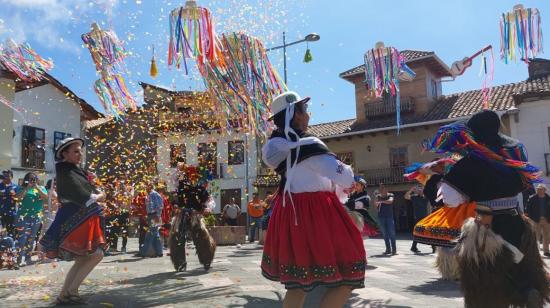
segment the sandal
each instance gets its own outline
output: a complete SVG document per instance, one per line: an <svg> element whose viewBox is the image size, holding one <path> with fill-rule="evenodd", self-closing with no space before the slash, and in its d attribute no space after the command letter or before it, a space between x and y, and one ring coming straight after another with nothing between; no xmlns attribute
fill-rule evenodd
<svg viewBox="0 0 550 308"><path fill-rule="evenodd" d="M86 300L81 297L77 295L71 295L64 297L58 296L55 303L57 306L76 305L86 305L88 304Z"/></svg>

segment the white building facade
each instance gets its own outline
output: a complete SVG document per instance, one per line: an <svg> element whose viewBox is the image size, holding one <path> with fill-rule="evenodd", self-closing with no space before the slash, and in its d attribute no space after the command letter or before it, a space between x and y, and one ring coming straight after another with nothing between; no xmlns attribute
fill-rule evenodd
<svg viewBox="0 0 550 308"><path fill-rule="evenodd" d="M35 172L44 183L48 180L55 177L55 164L53 150L58 142L69 136L76 137L82 136L83 121L97 118L99 113L51 76L46 74L43 81L28 88L17 91L14 98L14 108L21 111L22 115L14 114L13 123L13 138L10 145L11 153L11 169L14 174L14 182L20 182L28 172Z"/></svg>
<svg viewBox="0 0 550 308"><path fill-rule="evenodd" d="M210 160L215 179L209 185L209 190L216 203L214 213L220 213L224 206L233 198L241 207L242 211L246 213L246 204L251 200L254 189L253 184L256 180L258 164L258 151L255 137L241 132L221 134L217 131L195 135L187 135L179 133L171 133L157 137L157 167L160 178L166 183L169 190L174 192L178 185L176 177L178 162L195 166L199 164L199 156L206 157Z"/></svg>

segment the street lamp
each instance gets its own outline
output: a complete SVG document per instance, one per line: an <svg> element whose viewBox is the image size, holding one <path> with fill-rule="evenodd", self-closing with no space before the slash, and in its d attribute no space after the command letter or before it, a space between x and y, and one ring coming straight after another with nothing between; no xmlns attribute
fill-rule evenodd
<svg viewBox="0 0 550 308"><path fill-rule="evenodd" d="M283 45L278 46L267 49L266 51L270 51L283 48L284 66L284 81L286 85L287 83L287 76L286 51L286 47L297 44L305 42L314 42L319 40L321 36L315 33L311 33L305 36L303 39L288 43L287 45L286 40L286 34L287 33L283 32Z"/></svg>

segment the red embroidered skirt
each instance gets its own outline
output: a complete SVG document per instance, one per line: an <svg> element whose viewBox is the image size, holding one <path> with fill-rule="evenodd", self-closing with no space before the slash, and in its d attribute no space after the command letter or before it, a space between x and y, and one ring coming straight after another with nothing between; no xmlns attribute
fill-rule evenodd
<svg viewBox="0 0 550 308"><path fill-rule="evenodd" d="M334 193L330 192L293 193L294 209L288 195L284 208L281 195L277 197L266 235L261 266L263 275L268 279L282 282L287 289L301 288L306 292L321 284L329 287L348 286L355 288L363 288L364 284L366 261L366 254L361 235L359 231Z"/></svg>
<svg viewBox="0 0 550 308"><path fill-rule="evenodd" d="M98 247L102 247L106 244L100 222L99 216L95 215L85 221L68 235L63 241L59 248L76 256L82 256L95 251Z"/></svg>

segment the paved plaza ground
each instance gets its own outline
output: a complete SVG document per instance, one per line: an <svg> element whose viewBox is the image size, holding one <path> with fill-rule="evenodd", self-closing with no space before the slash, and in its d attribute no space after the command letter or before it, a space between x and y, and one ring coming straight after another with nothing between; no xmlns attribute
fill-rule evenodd
<svg viewBox="0 0 550 308"><path fill-rule="evenodd" d="M189 250L188 272L176 273L173 269L169 257L146 259L135 258L131 254L108 256L92 273L81 288L81 294L88 298L91 303L87 307L236 307L280 307L284 289L280 284L266 280L261 275L259 266L261 257L262 247L256 244L245 244L240 247L232 246L219 247L211 270L207 272L200 266L193 250ZM383 239L366 239L365 244L369 256L366 283L366 288L355 290L347 307L463 307L463 302L458 283L439 280L439 273L433 267L435 256L431 253L431 247L418 245L424 253L414 255L410 250L410 239L401 239L397 242L399 255L391 257L380 256L384 249ZM63 280L63 274L72 263L59 262L24 267L17 271L6 270L0 271L0 307L51 307ZM319 288L307 295L306 307L317 307L325 289ZM130 248L137 249L137 241L132 238Z"/></svg>

